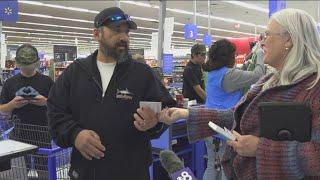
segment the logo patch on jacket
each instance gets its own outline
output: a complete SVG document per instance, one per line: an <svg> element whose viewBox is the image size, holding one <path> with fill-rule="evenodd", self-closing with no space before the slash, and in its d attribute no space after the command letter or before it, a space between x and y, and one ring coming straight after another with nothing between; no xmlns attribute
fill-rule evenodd
<svg viewBox="0 0 320 180"><path fill-rule="evenodd" d="M133 98L133 93L131 93L128 89L122 90L117 89L116 97L117 99L128 100L132 100Z"/></svg>

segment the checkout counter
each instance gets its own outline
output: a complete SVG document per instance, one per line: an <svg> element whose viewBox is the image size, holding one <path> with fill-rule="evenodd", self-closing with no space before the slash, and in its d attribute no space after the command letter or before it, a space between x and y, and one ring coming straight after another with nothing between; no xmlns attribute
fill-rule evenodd
<svg viewBox="0 0 320 180"><path fill-rule="evenodd" d="M184 160L185 166L190 168L194 173L198 179L202 179L205 169L205 165L206 163L204 157L206 153L206 150L204 141L200 141L190 145L187 136L187 127L185 119L181 119L175 123L170 126L159 138L151 141L152 146L153 150L154 161L150 168L150 180L163 180L170 179L165 171L162 167L160 163L159 154L161 150L169 149L174 151L180 158Z"/></svg>

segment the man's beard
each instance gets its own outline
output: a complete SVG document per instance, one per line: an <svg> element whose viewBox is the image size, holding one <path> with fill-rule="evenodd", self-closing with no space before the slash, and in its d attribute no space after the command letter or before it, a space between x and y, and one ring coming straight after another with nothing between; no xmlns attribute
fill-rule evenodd
<svg viewBox="0 0 320 180"><path fill-rule="evenodd" d="M112 57L118 63L126 62L129 58L128 43L124 41L120 41L115 44L114 47L110 47L107 43L100 42L100 48L106 56ZM124 47L124 49L119 50L118 47Z"/></svg>

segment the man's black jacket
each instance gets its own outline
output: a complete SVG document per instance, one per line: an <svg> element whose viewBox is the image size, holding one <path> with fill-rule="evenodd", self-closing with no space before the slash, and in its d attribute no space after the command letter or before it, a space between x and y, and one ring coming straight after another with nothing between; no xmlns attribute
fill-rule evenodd
<svg viewBox="0 0 320 180"><path fill-rule="evenodd" d="M77 60L68 67L55 83L49 94L48 103L48 114L50 130L53 138L59 147L73 147L76 136L83 129L93 130L100 136L102 144L106 147L105 157L99 160L88 161L74 148L72 154L70 175L76 179L108 179L113 180L132 179L141 180L148 179L146 175L148 168L152 161L150 139L159 137L165 129L162 123L146 132L140 132L134 126L133 122L134 120L133 115L139 106L139 101L163 101L164 106L171 106L175 103L160 82L156 80L151 68L147 65L140 63L131 60L117 64L104 97L102 95L102 85L99 71L96 62L97 51L85 59Z"/></svg>

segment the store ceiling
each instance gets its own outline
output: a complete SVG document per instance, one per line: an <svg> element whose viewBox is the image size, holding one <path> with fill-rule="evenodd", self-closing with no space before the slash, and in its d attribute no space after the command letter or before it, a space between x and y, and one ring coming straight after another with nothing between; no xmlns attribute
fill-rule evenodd
<svg viewBox="0 0 320 180"><path fill-rule="evenodd" d="M79 46L87 46L91 45L96 46L96 43L92 39L92 22L97 12L107 7L116 6L116 1L19 1L20 14L18 23L4 23L3 30L7 37L8 44L20 44L24 42L30 42L37 45L42 46L50 44L74 44L77 37ZM238 1L229 2L211 0L211 23L213 39L216 40L224 37L228 38L233 37L249 37L264 31L268 20L268 1L241 1L246 7L240 6ZM158 28L159 10L159 1L121 1L120 4L122 9L130 15L137 23L140 28L131 34L131 48L150 48L151 33L156 32ZM193 1L179 1L167 1L167 17L175 17L175 24L172 44L176 47L189 47L194 43L183 39L183 24L193 21ZM208 1L202 0L196 1L197 7L197 11L200 15L196 18L200 34L207 33L208 19L206 16L208 13ZM288 7L303 9L309 12L314 18L318 18L318 1L288 1ZM81 12L81 10L72 10L69 8L80 8L90 10L89 12ZM239 23L241 28L236 29L235 25ZM200 35L198 41L201 41L202 36ZM247 7L253 5L257 7L249 7Z"/></svg>

